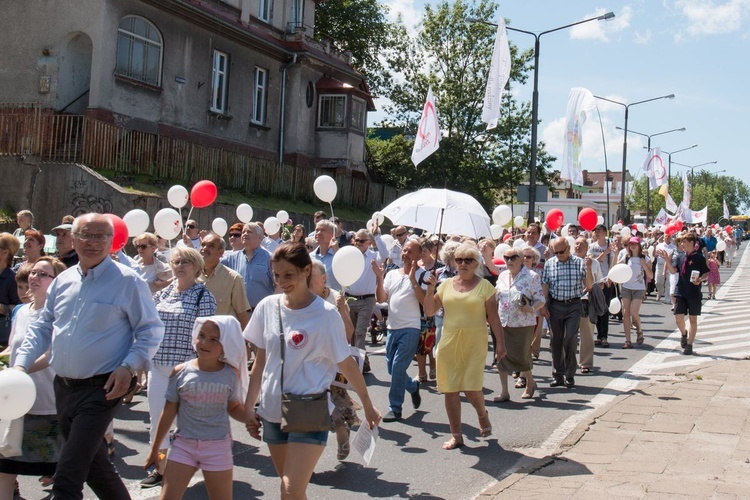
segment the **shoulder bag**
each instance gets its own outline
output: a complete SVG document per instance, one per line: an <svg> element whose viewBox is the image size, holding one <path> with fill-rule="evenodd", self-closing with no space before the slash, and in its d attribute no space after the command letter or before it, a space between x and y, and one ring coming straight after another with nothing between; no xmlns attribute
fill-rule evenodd
<svg viewBox="0 0 750 500"><path fill-rule="evenodd" d="M327 431L332 430L332 422L328 404L328 390L320 393L304 395L295 395L284 391L284 380L285 348L286 344L281 316L281 302L282 298L280 295L279 300L278 314L280 334L279 332L281 355L281 377L280 381L281 393L281 431L301 433Z"/></svg>

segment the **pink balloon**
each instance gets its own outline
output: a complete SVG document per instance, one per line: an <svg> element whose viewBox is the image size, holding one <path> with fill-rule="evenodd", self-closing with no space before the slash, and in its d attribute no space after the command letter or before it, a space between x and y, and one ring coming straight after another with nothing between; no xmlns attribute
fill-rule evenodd
<svg viewBox="0 0 750 500"><path fill-rule="evenodd" d="M216 200L218 193L216 185L212 182L208 180L203 180L196 183L192 188L190 198L192 206L196 208L204 208L212 204Z"/></svg>

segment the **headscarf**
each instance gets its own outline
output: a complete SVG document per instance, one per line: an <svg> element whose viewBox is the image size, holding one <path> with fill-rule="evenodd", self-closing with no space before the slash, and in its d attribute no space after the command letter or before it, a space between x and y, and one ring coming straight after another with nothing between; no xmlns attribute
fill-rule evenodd
<svg viewBox="0 0 750 500"><path fill-rule="evenodd" d="M224 353L224 357L223 361L236 369L239 375L241 384L241 401L243 405L247 394L249 382L247 363L247 354L240 323L234 316L224 315L213 315L215 316L200 317L196 319L192 332L193 346L201 328L206 321L210 321L218 326L220 333L220 341L222 345Z"/></svg>

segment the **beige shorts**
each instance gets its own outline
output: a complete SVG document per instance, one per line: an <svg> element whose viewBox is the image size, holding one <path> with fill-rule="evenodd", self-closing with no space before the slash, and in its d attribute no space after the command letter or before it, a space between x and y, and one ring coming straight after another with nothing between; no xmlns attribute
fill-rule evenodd
<svg viewBox="0 0 750 500"><path fill-rule="evenodd" d="M645 290L633 290L622 287L621 290L621 299L638 300L642 301L645 297Z"/></svg>

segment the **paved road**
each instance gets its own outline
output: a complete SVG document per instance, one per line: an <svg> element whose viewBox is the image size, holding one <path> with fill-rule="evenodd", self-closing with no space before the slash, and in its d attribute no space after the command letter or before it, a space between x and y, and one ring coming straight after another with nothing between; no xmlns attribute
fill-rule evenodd
<svg viewBox="0 0 750 500"><path fill-rule="evenodd" d="M642 311L646 343L639 348L621 351L622 325L614 320L610 327L610 349L598 349L594 374L576 376L576 389L549 388L551 369L547 340L543 342L542 356L534 371L540 388L534 401L520 400L521 389L512 392L513 401L500 406L490 402L499 391L499 378L487 367L484 391L495 432L489 439L480 438L475 414L468 403L463 404L466 447L460 450L445 451L440 448L449 433L442 400L431 382L427 384L421 409L411 410L408 396L404 408L404 421L382 425L377 451L370 466L364 466L361 458L353 456L342 464L336 460L335 438L331 437L308 490L310 498L364 498L373 497L472 498L500 478L510 473L520 460L551 450L588 411L603 404L653 371L672 370L724 356L735 358L750 355L750 343L741 332L747 331L742 309L750 296L742 287L742 273L750 264L750 252L746 256L744 252L738 254L735 262L743 264L732 269L722 268L722 281L727 283L719 293L719 301L707 301L695 348L699 356L685 357L676 350L679 341L670 307L651 298L645 302ZM117 446L116 464L134 498L157 498L159 490L141 490L137 482L144 476L140 466L145 456L147 437L147 409L144 396L135 396L133 404L123 407L115 423ZM241 425L234 425L235 498L278 498L278 482L266 447L250 438ZM388 382L381 345L370 348L374 368L367 380L374 401L384 414L387 409ZM23 478L21 485L25 498L43 498L45 494L33 478ZM199 473L194 480L185 498L207 498ZM416 365L409 372L416 376Z"/></svg>

